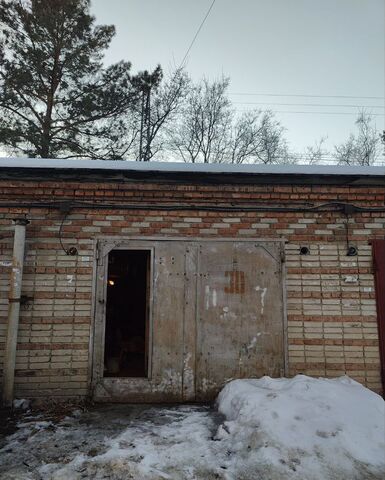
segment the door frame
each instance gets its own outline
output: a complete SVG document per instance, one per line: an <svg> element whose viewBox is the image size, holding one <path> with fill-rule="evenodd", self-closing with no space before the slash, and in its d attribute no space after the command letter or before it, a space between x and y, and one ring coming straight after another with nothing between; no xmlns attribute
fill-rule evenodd
<svg viewBox="0 0 385 480"><path fill-rule="evenodd" d="M100 362L104 363L104 345L105 311L102 336L97 330L97 316L98 312L97 305L99 261L113 249L132 250L145 250L150 251L150 266L149 273L150 277L149 314L148 322L149 326L149 342L148 377L144 378L128 377L112 377L108 379L111 383L124 384L131 392L136 390L145 392L149 389L152 376L153 330L154 275L155 243L175 241L193 244L200 242L255 242L280 244L281 259L282 307L283 348L282 352L283 366L283 375L287 376L289 371L288 348L287 297L285 251L285 244L289 242L284 238L268 238L260 237L238 238L219 237L211 238L173 236L165 237L155 236L119 235L115 236L94 236L93 245L94 254L93 261L92 302L89 347L89 372L88 376L89 390L89 397L94 398L96 385L102 376L98 376L98 366L100 370ZM105 247L113 242L113 248ZM195 308L195 317L197 312Z"/></svg>
<svg viewBox="0 0 385 480"><path fill-rule="evenodd" d="M145 245L138 239L131 239L114 237L95 239L94 268L92 298L92 316L90 342L90 357L91 361L90 372L90 387L92 396L97 383L104 379L106 383L130 383L139 387L146 387L150 382L152 378L153 326L153 309L154 287L153 283L154 275L154 253L155 247L150 245ZM113 250L141 250L149 252L149 263L147 271L147 301L146 324L146 337L148 353L147 368L147 377L103 377L104 361L105 339L105 330L107 294L107 284L106 280L108 273L108 255ZM99 301L102 306L98 306Z"/></svg>

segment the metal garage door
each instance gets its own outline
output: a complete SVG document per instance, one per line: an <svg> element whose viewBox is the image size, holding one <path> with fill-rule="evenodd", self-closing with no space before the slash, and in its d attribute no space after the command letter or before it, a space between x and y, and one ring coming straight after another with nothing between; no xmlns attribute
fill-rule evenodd
<svg viewBox="0 0 385 480"><path fill-rule="evenodd" d="M169 241L103 240L98 243L98 258L96 270L96 293L93 350L92 386L94 399L100 401L153 402L170 401L180 401L182 397L183 338L186 287L184 279L185 275L185 243ZM148 365L146 375L142 377L118 377L105 375L106 317L108 270L108 261L110 253L117 250L137 251L145 250L150 252L148 302L148 326L147 337ZM128 289L127 299L133 294ZM130 321L129 315L126 320Z"/></svg>
<svg viewBox="0 0 385 480"><path fill-rule="evenodd" d="M226 380L233 378L259 377L263 375L278 376L283 373L284 364L283 311L281 248L280 244L251 242L215 242L199 244L199 274L197 294L198 304L197 339L196 396L198 400L213 398Z"/></svg>
<svg viewBox="0 0 385 480"><path fill-rule="evenodd" d="M113 401L202 401L212 399L228 379L235 378L258 377L264 374L278 376L283 373L285 360L284 336L283 263L283 243L279 241L191 240L152 239L112 240L99 241L96 271L95 312L93 335L93 358L92 379L93 395L96 400ZM109 253L117 249L134 251L143 250L150 252L148 275L148 323L146 338L147 372L144 378L116 377L107 377L105 373L105 346L108 263Z"/></svg>

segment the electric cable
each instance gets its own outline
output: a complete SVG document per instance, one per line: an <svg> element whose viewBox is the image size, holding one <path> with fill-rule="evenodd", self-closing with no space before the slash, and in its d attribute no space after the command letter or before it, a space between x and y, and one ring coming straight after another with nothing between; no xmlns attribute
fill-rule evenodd
<svg viewBox="0 0 385 480"><path fill-rule="evenodd" d="M341 104L333 104L311 103L282 103L260 102L246 102L234 101L231 103L242 105L262 105L285 106L302 106L317 107L321 107L356 108L371 108L384 109L384 105L363 105Z"/></svg>
<svg viewBox="0 0 385 480"><path fill-rule="evenodd" d="M208 10L199 27L196 33L187 50L179 67L179 69L183 66L184 66L185 61L195 42L200 32L210 13L216 1L217 0L213 0Z"/></svg>
<svg viewBox="0 0 385 480"><path fill-rule="evenodd" d="M362 213L380 213L385 212L385 206L371 207L361 206L343 202L328 202L316 205L307 203L300 206L286 206L278 205L272 206L270 201L268 204L261 202L257 205L243 204L217 205L199 204L179 204L175 205L154 203L155 204L134 204L102 203L76 202L70 202L71 209L110 210L141 210L146 211L150 210L169 211L197 211L240 212L296 212L300 213L313 212L345 212L348 207L351 212ZM63 204L59 202L38 202L30 203L16 202L14 203L0 203L0 208L26 208L31 209L36 208L61 209Z"/></svg>
<svg viewBox="0 0 385 480"><path fill-rule="evenodd" d="M359 99L364 99L383 100L385 97L381 96L362 96L340 95L328 95L294 94L285 94L263 93L256 93L234 92L230 92L229 95L250 96L261 96L284 97L288 97L311 98L309 97L316 98L337 98L356 99L361 98Z"/></svg>

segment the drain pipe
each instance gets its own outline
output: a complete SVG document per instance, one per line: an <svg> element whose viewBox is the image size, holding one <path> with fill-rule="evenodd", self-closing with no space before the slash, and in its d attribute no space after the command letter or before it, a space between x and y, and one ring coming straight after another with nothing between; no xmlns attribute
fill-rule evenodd
<svg viewBox="0 0 385 480"><path fill-rule="evenodd" d="M25 245L26 225L30 223L26 218L22 218L13 220L15 226L13 254L12 261L10 281L8 316L8 324L5 351L3 373L3 402L5 407L12 407L14 390L14 383L16 356L16 352L18 331L21 293L23 269Z"/></svg>

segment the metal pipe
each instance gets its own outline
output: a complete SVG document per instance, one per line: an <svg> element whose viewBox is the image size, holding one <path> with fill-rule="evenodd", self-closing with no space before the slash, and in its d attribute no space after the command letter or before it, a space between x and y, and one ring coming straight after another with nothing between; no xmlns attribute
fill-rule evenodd
<svg viewBox="0 0 385 480"><path fill-rule="evenodd" d="M4 361L3 376L3 400L4 406L11 407L13 402L17 339L18 333L20 306L25 246L26 226L30 222L25 218L13 220L15 225L14 242L10 280L8 316L8 322Z"/></svg>

